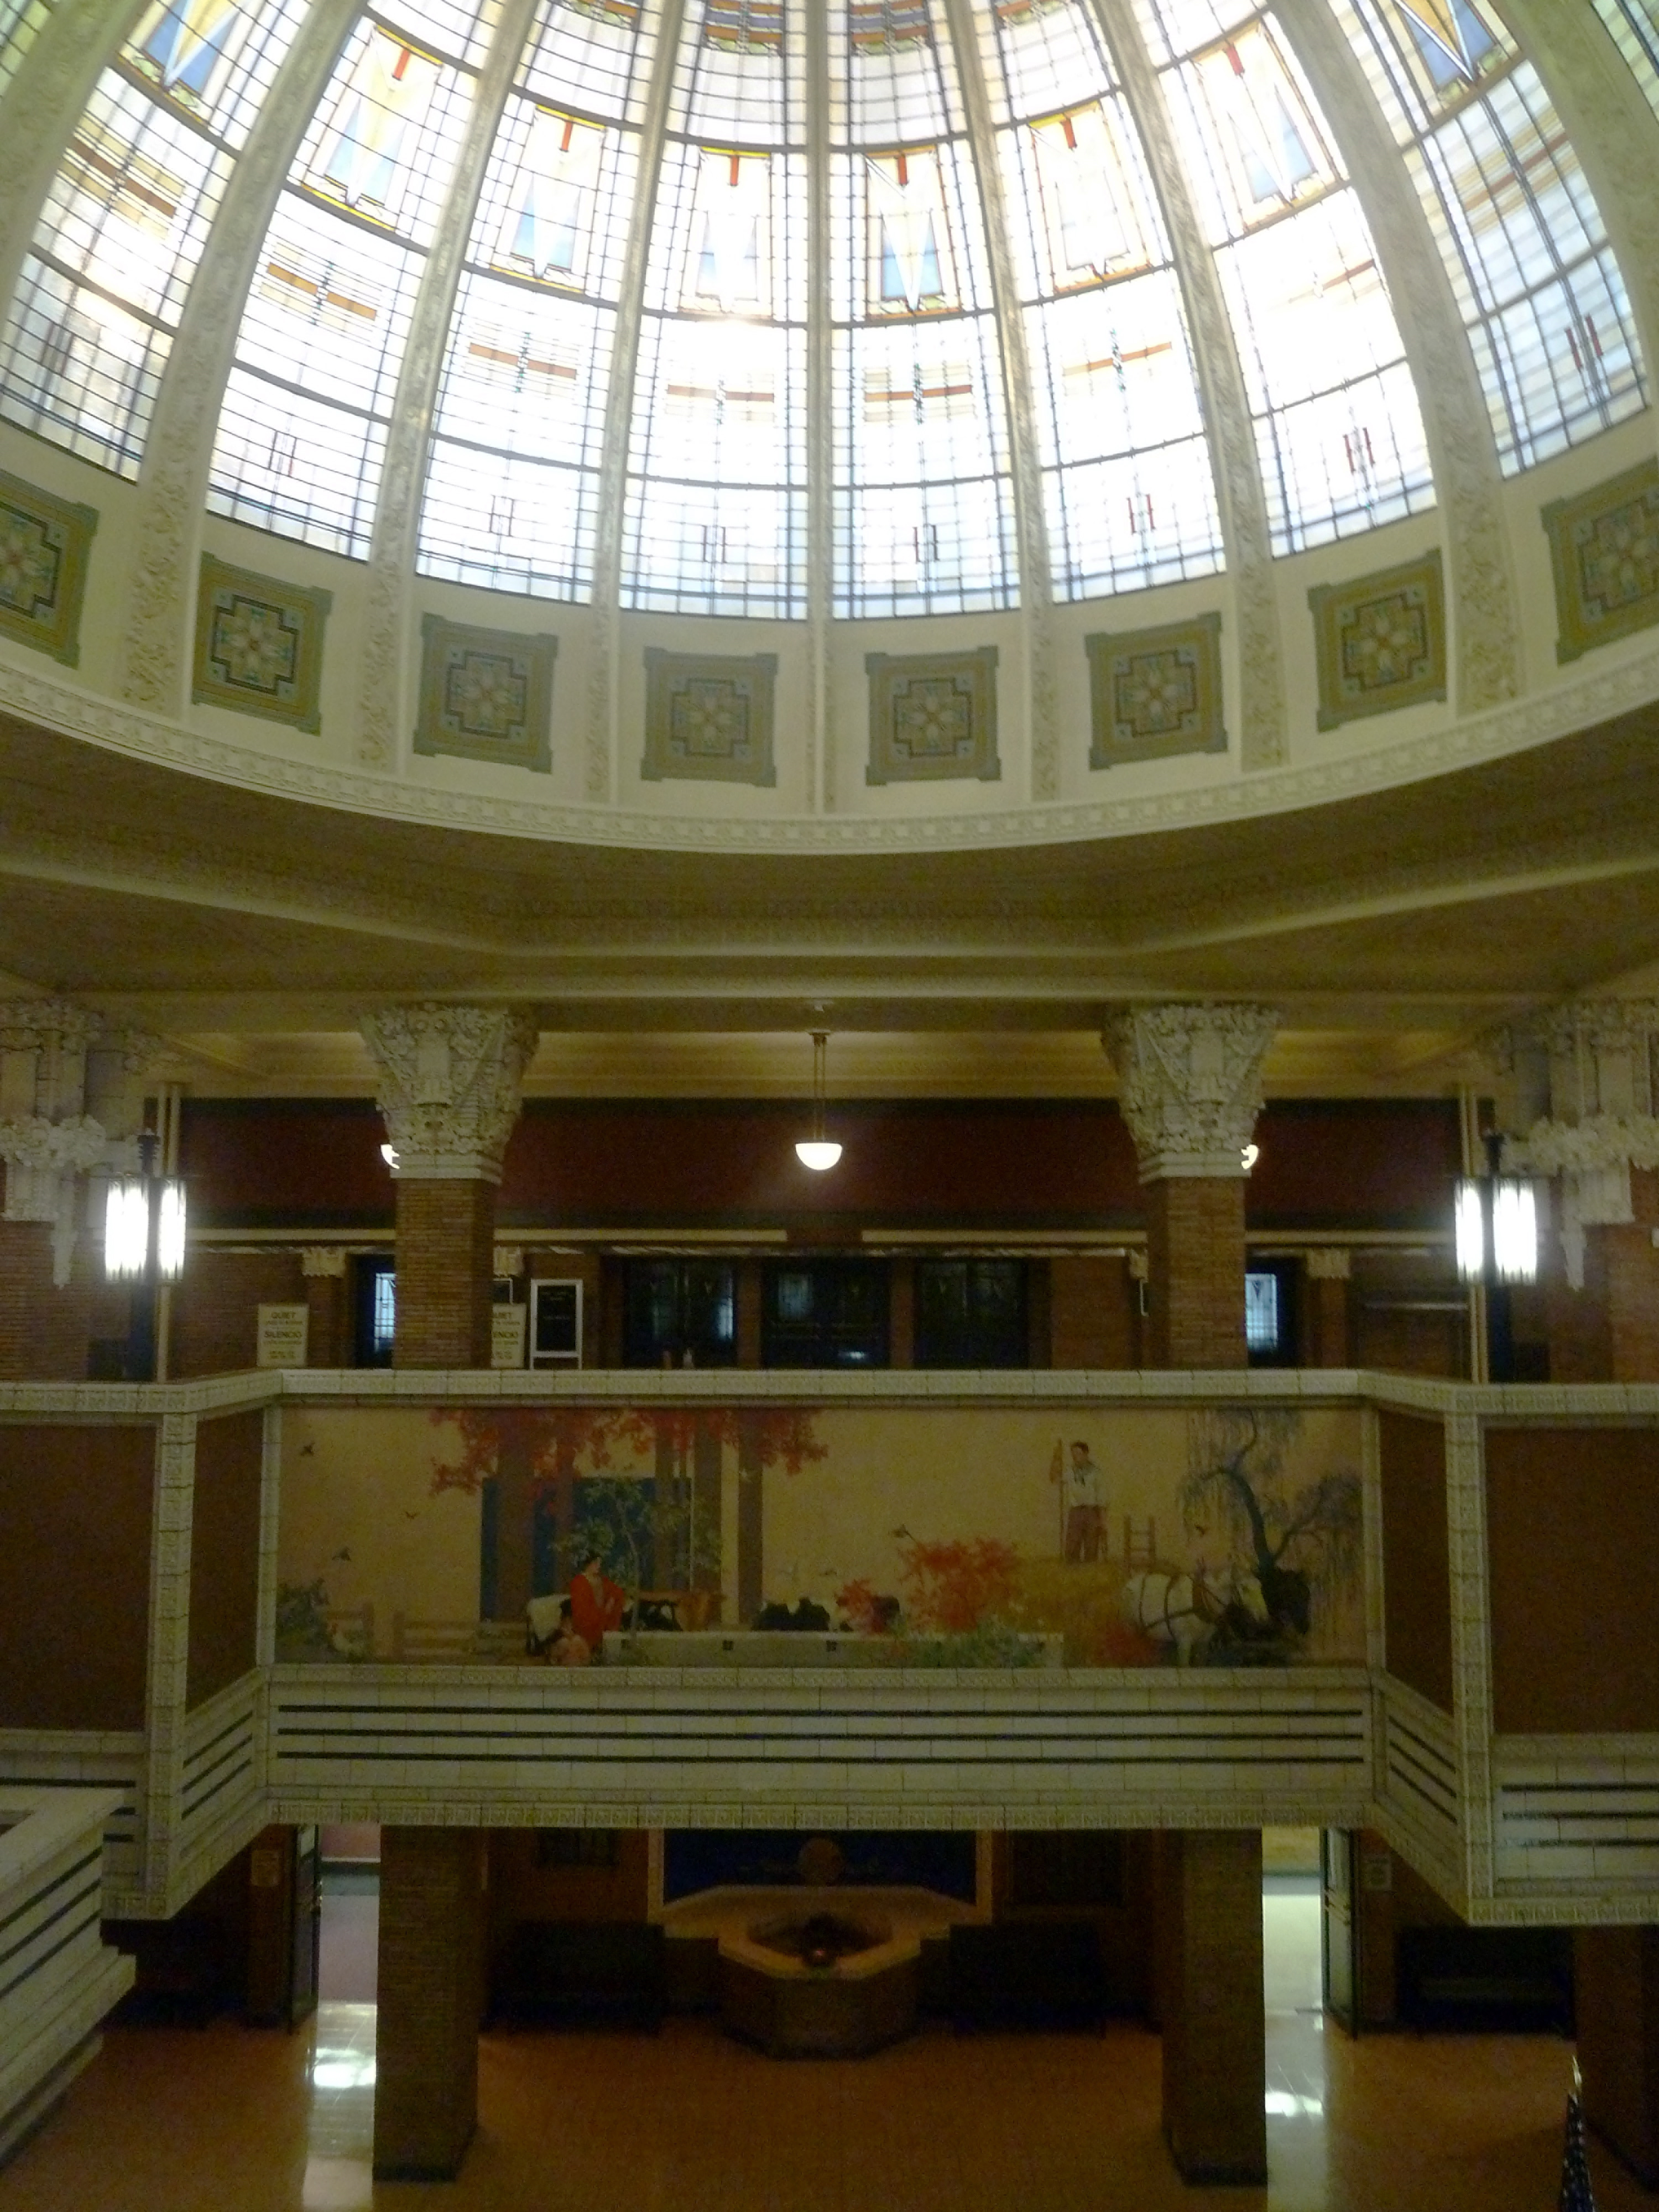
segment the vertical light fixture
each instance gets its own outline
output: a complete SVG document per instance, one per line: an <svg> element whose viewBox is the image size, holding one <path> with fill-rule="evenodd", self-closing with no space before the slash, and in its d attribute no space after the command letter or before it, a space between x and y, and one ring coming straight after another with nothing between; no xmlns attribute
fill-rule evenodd
<svg viewBox="0 0 1659 2212"><path fill-rule="evenodd" d="M155 1132L147 1130L138 1137L139 1172L112 1180L106 1205L104 1261L107 1279L149 1284L170 1283L179 1279L184 1262L187 1218L185 1187L181 1178L161 1176L156 1171L160 1141Z"/></svg>
<svg viewBox="0 0 1659 2212"><path fill-rule="evenodd" d="M1535 1194L1529 1182L1500 1173L1503 1138L1500 1133L1489 1133L1485 1139L1488 1155L1487 1175L1459 1178L1456 1188L1455 1224L1458 1273L1466 1282L1505 1285L1534 1282L1537 1278L1539 1251Z"/></svg>
<svg viewBox="0 0 1659 2212"><path fill-rule="evenodd" d="M811 1136L796 1142L795 1152L802 1165L819 1173L834 1168L842 1158L843 1147L839 1142L826 1138L824 1132L827 1032L811 1032L814 1048L813 1104Z"/></svg>

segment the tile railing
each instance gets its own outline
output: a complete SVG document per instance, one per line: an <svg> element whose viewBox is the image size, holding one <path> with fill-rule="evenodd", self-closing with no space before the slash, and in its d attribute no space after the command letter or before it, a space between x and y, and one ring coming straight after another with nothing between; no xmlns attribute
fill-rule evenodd
<svg viewBox="0 0 1659 2212"><path fill-rule="evenodd" d="M105 1827L121 1802L116 1791L96 1789L31 1789L0 1783L0 2160L29 2130L97 2050L100 2022L133 1980L133 1962L103 1943Z"/></svg>

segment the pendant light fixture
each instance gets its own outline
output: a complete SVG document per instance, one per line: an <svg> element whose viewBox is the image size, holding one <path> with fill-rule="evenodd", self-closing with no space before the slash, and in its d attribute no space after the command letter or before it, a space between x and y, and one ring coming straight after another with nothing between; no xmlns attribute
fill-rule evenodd
<svg viewBox="0 0 1659 2212"><path fill-rule="evenodd" d="M812 1032L814 1052L813 1104L811 1136L796 1142L795 1152L803 1166L819 1173L834 1168L842 1158L843 1147L839 1142L826 1139L824 1130L827 1032Z"/></svg>

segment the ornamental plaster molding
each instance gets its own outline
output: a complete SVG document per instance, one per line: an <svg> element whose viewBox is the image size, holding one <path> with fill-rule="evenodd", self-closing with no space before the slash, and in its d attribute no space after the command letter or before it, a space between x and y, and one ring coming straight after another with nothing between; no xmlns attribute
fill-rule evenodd
<svg viewBox="0 0 1659 2212"><path fill-rule="evenodd" d="M51 1224L54 1286L64 1288L70 1283L77 1225L78 1176L105 1161L108 1147L106 1130L95 1119L82 1115L57 1121L35 1114L0 1123L0 1160L6 1162L4 1218L9 1221Z"/></svg>
<svg viewBox="0 0 1659 2212"><path fill-rule="evenodd" d="M235 165L188 295L159 390L140 476L132 541L144 548L144 558L130 564L118 689L133 703L176 715L184 708L189 635L194 617L198 559L216 427L247 293L280 192L356 11L356 0L323 0L304 20Z"/></svg>
<svg viewBox="0 0 1659 2212"><path fill-rule="evenodd" d="M1351 1250L1340 1248L1314 1247L1305 1253L1306 1273L1311 1280L1347 1281L1352 1279L1352 1256Z"/></svg>
<svg viewBox="0 0 1659 2212"><path fill-rule="evenodd" d="M1152 1006L1128 1008L1109 1018L1102 1041L1120 1079L1120 1105L1135 1141L1141 1182L1177 1178L1243 1178L1243 1155L1264 1103L1261 1069L1281 1017L1275 1007L1238 1002Z"/></svg>
<svg viewBox="0 0 1659 2212"><path fill-rule="evenodd" d="M336 1246L301 1247L300 1255L302 1277L307 1279L343 1279L347 1273L347 1254L343 1248Z"/></svg>
<svg viewBox="0 0 1659 2212"><path fill-rule="evenodd" d="M0 300L11 300L40 210L63 156L65 118L79 117L91 94L107 54L137 11L133 0L112 11L106 0L58 0L21 64L0 106Z"/></svg>
<svg viewBox="0 0 1659 2212"><path fill-rule="evenodd" d="M356 757L368 768L395 767L404 723L405 632L432 427L461 268L488 161L538 0L507 0L494 29L484 64L475 86L467 125L416 295L390 416L368 568L359 654Z"/></svg>
<svg viewBox="0 0 1659 2212"><path fill-rule="evenodd" d="M696 817L641 809L507 799L319 763L227 739L92 692L0 647L0 708L54 732L254 792L416 824L603 847L695 852L872 852L958 851L1094 840L1260 817L1382 791L1476 766L1570 736L1659 702L1659 645L1648 643L1576 678L1414 738L1331 759L1123 799L1069 801L965 814L826 819L782 814L769 818Z"/></svg>
<svg viewBox="0 0 1659 2212"><path fill-rule="evenodd" d="M1516 696L1522 688L1521 641L1497 449L1472 351L1441 256L1384 116L1342 30L1323 0L1283 0L1279 15L1339 141L1376 245L1421 406L1447 538L1459 708L1467 714Z"/></svg>
<svg viewBox="0 0 1659 2212"><path fill-rule="evenodd" d="M398 1161L392 1174L400 1180L471 1179L500 1182L502 1156L521 1102L523 1074L538 1039L535 1019L522 1009L427 1004L383 1009L365 1017L359 1026L377 1068L377 1097Z"/></svg>
<svg viewBox="0 0 1659 2212"><path fill-rule="evenodd" d="M667 132L670 101L679 48L685 0L665 0L657 20L657 45L640 137L634 201L626 232L612 342L612 371L605 403L596 498L592 602L588 717L584 763L584 793L590 801L605 802L612 793L617 767L620 643L619 610L622 532L637 363L653 210Z"/></svg>
<svg viewBox="0 0 1659 2212"><path fill-rule="evenodd" d="M67 1000L52 995L0 1002L0 1048L8 1051L57 1051L60 1053L83 1053L102 1027L98 1017Z"/></svg>
<svg viewBox="0 0 1659 2212"><path fill-rule="evenodd" d="M1127 99L1159 196L1184 301L1213 463L1221 526L1239 635L1240 696L1240 764L1247 771L1273 768L1288 759L1288 725L1274 561L1261 465L1243 372L1220 280L1176 146L1161 86L1131 9L1107 10L1094 0L1103 34L1118 63Z"/></svg>
<svg viewBox="0 0 1659 2212"><path fill-rule="evenodd" d="M1591 1174L1633 1167L1643 1170L1659 1169L1659 1117L1648 1115L1633 1116L1595 1115L1575 1124L1547 1118L1535 1122L1522 1139L1505 1142L1504 1164L1511 1172L1544 1176ZM1632 1218L1627 1211L1616 1218L1627 1220Z"/></svg>
<svg viewBox="0 0 1659 2212"><path fill-rule="evenodd" d="M1014 498L1019 601L1024 615L1030 787L1031 799L1041 801L1056 797L1059 783L1057 702L1051 619L1052 574L1030 356L1009 236L1007 210L978 37L966 0L945 0L984 215L993 302L996 311L1010 437L1010 469Z"/></svg>

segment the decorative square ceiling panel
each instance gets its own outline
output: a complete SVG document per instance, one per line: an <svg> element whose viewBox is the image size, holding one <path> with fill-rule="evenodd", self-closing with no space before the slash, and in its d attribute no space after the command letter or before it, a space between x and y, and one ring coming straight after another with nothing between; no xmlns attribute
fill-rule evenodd
<svg viewBox="0 0 1659 2212"><path fill-rule="evenodd" d="M13 477L0 471L0 631L71 666L79 661L78 630L89 550L98 520L95 509L60 501Z"/></svg>
<svg viewBox="0 0 1659 2212"><path fill-rule="evenodd" d="M769 787L776 781L773 755L774 692L778 658L769 653L741 658L684 653L653 647L644 653L647 678L646 731L641 775L647 781L671 778L745 782Z"/></svg>
<svg viewBox="0 0 1659 2212"><path fill-rule="evenodd" d="M1552 503L1542 510L1542 521L1550 541L1559 617L1558 661L1566 664L1595 648L1659 623L1659 462L1651 459L1576 497Z"/></svg>
<svg viewBox="0 0 1659 2212"><path fill-rule="evenodd" d="M201 562L191 700L264 717L313 734L320 729L320 686L325 623L332 597L326 590L301 587L228 565L206 554Z"/></svg>
<svg viewBox="0 0 1659 2212"><path fill-rule="evenodd" d="M1090 765L1093 769L1191 752L1226 750L1219 647L1220 616L1210 613L1176 623L1125 633L1094 633L1085 639L1091 670L1091 732Z"/></svg>
<svg viewBox="0 0 1659 2212"><path fill-rule="evenodd" d="M969 778L989 781L1000 777L996 723L996 647L983 647L969 652L897 657L872 653L865 659L870 683L870 756L866 781L872 785L919 780Z"/></svg>
<svg viewBox="0 0 1659 2212"><path fill-rule="evenodd" d="M453 755L546 772L550 769L550 709L557 639L552 635L506 632L457 623L429 612L422 618L422 661L414 747L416 753Z"/></svg>
<svg viewBox="0 0 1659 2212"><path fill-rule="evenodd" d="M1319 690L1318 728L1328 731L1352 720L1447 697L1447 651L1442 557L1437 549L1413 562L1340 586L1315 587L1309 594L1316 629Z"/></svg>

